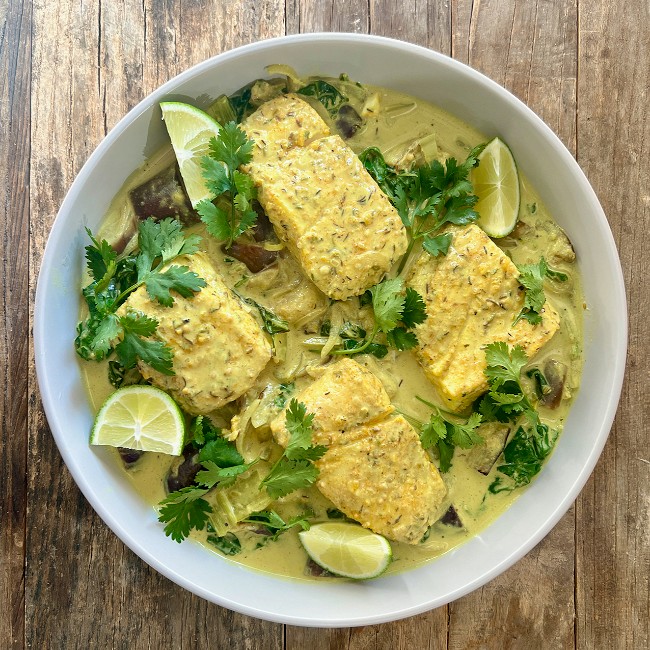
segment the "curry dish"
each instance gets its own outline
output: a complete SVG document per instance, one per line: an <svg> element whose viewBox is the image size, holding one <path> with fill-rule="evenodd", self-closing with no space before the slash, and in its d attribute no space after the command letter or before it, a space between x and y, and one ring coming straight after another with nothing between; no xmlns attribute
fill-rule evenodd
<svg viewBox="0 0 650 650"><path fill-rule="evenodd" d="M190 531L192 539L245 565L282 576L311 580L334 580L308 560L297 535L301 525L337 519L353 521L391 540L394 558L388 572L401 571L430 560L477 534L510 505L550 452L578 388L582 366L582 291L573 247L523 176L519 176L521 199L517 224L507 236L492 240L473 220L448 220L435 234L442 249L431 254L403 216L403 191L396 184L436 161L449 171L449 159L463 162L477 145L489 139L437 107L402 93L349 81L348 77L301 79L280 67L286 76L252 83L230 98L222 97L205 110L222 124L231 117L253 146L239 173L250 181L257 221L228 245L210 234L186 195L172 148L166 146L131 176L114 200L98 234L123 255L136 251L138 222L149 217L179 219L186 233L200 235L199 251L176 260L205 281L202 288L187 297L176 293L172 306L160 304L141 286L120 307L118 313L140 312L158 321L154 337L173 353L173 375L156 369L141 359L118 382L153 384L170 394L191 422L202 416L248 465L244 473L203 495L210 511L206 526ZM171 492L192 485L200 465L197 446L189 444L181 457L121 450L114 455L142 497L156 507ZM291 442L288 411L295 403L313 418L311 448L321 450L294 467L314 467L314 481L280 496L264 483ZM521 400L537 413L532 435L524 415L508 416L517 393L512 384L507 391L490 376L487 350L499 341L524 354ZM109 381L106 360L81 363L90 399L96 412L117 384ZM542 260L547 273L541 306L530 307L523 273ZM548 447L535 458L536 470L525 476L517 457L526 436L541 435ZM381 324L378 309L396 296L403 308L394 324ZM306 522L280 531L269 513L285 523ZM406 317L410 304L420 316Z"/></svg>

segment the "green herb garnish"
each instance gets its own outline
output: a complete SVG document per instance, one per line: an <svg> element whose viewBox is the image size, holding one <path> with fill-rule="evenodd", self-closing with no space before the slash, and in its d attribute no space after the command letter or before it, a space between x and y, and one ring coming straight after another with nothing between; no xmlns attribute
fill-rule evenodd
<svg viewBox="0 0 650 650"><path fill-rule="evenodd" d="M369 289L374 316L374 326L369 336L362 341L351 339L346 340L342 349L333 350L331 354L346 355L358 354L363 352L372 353L381 358L388 352L386 346L376 343L375 338L381 332L386 335L386 341L389 346L398 350L408 350L416 346L418 342L415 334L409 330L427 318L424 301L416 291L408 286L405 291L402 278L393 278L382 282Z"/></svg>
<svg viewBox="0 0 650 650"><path fill-rule="evenodd" d="M158 222L150 218L139 223L138 240L139 253L132 255L120 255L104 240L98 241L87 228L92 244L86 247L87 265L93 281L82 290L90 315L78 325L75 346L77 352L83 359L100 361L115 351L121 369L113 368L114 380L119 381L119 374L134 367L138 358L163 374L173 375L171 349L160 341L152 339L158 324L156 320L134 310L118 315L117 310L137 288L144 286L150 298L165 306L172 306L174 300L171 290L188 299L205 286L205 281L185 266L170 265L177 257L196 253L200 239L198 235L184 236L180 222L170 218Z"/></svg>
<svg viewBox="0 0 650 650"><path fill-rule="evenodd" d="M298 94L315 97L327 110L334 119L339 109L349 99L336 88L330 84L322 80L317 80L305 86L297 91Z"/></svg>
<svg viewBox="0 0 650 650"><path fill-rule="evenodd" d="M416 396L418 400L432 408L433 412L428 422L422 423L409 416L407 418L420 432L421 444L425 449L436 448L438 452L440 461L440 470L446 473L450 468L455 446L466 449L483 442L483 438L476 431L482 421L482 415L473 412L467 421L461 422L459 418L446 413L434 404Z"/></svg>
<svg viewBox="0 0 650 650"><path fill-rule="evenodd" d="M292 398L286 413L286 427L290 435L289 441L282 455L265 478L261 482L260 489L265 487L271 498L276 499L286 495L295 490L308 487L314 483L319 473L313 462L322 457L327 450L325 446L320 445L312 446L312 438L313 414L307 414L305 405Z"/></svg>
<svg viewBox="0 0 650 650"><path fill-rule="evenodd" d="M225 487L234 483L236 477L248 470L256 461L246 463L233 444L221 437L221 430L213 426L206 417L198 416L190 425L192 446L198 453L198 460L203 468L195 477L194 484L171 493L160 503L159 521L165 523L165 534L178 542L184 541L192 529L201 530L205 527L212 509L210 505L203 497L214 487Z"/></svg>
<svg viewBox="0 0 650 650"><path fill-rule="evenodd" d="M558 435L558 431L550 431L548 426L544 424L539 424L529 429L520 426L506 446L503 453L505 462L497 467L497 471L509 477L511 482L505 483L501 477L497 477L488 488L490 492L495 493L511 490L529 484L532 479L541 469L544 461L550 454L554 447Z"/></svg>
<svg viewBox="0 0 650 650"><path fill-rule="evenodd" d="M213 196L212 200L205 199L197 204L196 209L210 234L219 240L226 241L226 248L230 247L233 241L253 226L257 218L257 214L252 207L252 201L255 197L255 189L251 177L237 169L251 160L253 143L235 122L229 122L222 127L217 137L210 140L210 154L202 159L203 176L207 187Z"/></svg>
<svg viewBox="0 0 650 650"><path fill-rule="evenodd" d="M478 165L478 157L486 145L481 144L470 151L465 161L459 165L455 158L446 159L444 165L436 160L412 170L398 171L386 163L380 150L374 147L365 150L359 156L365 167L391 201L397 210L409 236L409 245L399 267L401 273L416 242L420 240L425 251L432 255L446 254L451 242L451 234L437 234L445 224L465 225L475 222L479 215L473 208L478 200L472 193L472 185L468 178L471 169Z"/></svg>
<svg viewBox="0 0 650 650"><path fill-rule="evenodd" d="M294 527L298 526L303 530L309 530L310 526L308 519L309 513L295 516L286 521L272 509L250 514L247 518L242 520L242 523L246 523L253 524L264 531L262 534L266 535L260 546L269 541L276 541L280 535Z"/></svg>
<svg viewBox="0 0 650 650"><path fill-rule="evenodd" d="M543 282L546 277L563 282L569 279L567 275L549 268L546 261L543 256L537 264L530 264L517 266L520 273L518 280L525 290L525 298L524 305L512 324L515 325L519 320L524 319L535 325L542 322L541 312L544 306L546 300L543 286Z"/></svg>

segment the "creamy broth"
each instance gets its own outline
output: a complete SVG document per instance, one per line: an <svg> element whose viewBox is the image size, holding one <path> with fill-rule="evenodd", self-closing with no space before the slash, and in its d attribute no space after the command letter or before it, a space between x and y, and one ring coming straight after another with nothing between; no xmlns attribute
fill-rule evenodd
<svg viewBox="0 0 650 650"><path fill-rule="evenodd" d="M291 322L291 332L275 336L276 357L271 360L250 391L238 401L244 421L249 415L260 427L247 426L235 442L247 462L259 456L270 462L282 452L272 439L267 422L278 412L266 397L281 383L293 382L292 397L313 380L314 369L330 360L308 344L324 320L348 319L372 327L371 312L359 309L356 297L334 305L304 278L298 264L283 249L279 264L254 275L243 264L223 253L220 246L199 223L189 229L204 236L201 245L228 286L272 309ZM576 264L556 253L566 240L527 180L521 176L521 203L519 228L522 239L509 236L495 242L518 264L537 262L542 254L551 259L552 267L569 275L569 280L556 288L547 287L547 298L561 316L561 328L534 359L538 366L548 359L560 360L568 369L562 401L557 409L538 407L542 420L553 428L561 429L579 383L582 364L582 313L584 305ZM470 147L486 140L485 136L439 108L415 98L383 88L360 87L344 81L344 90L359 113L368 101L380 106L375 117L367 116L362 128L347 142L357 154L370 145L379 147L389 163L395 163L414 141L419 141L427 160L452 156L464 160ZM403 571L440 555L477 534L508 508L522 490L492 494L487 489L496 476L496 462L487 477L467 465L467 452L456 448L451 469L442 476L449 492L445 504L453 504L464 526L458 528L438 522L432 526L427 540L417 546L392 542L394 560L388 572ZM382 382L396 409L425 422L431 410L415 397L442 403L412 353L391 351L382 360L363 354L354 358L373 372ZM240 530L243 551L229 559L263 571L298 579L316 579L305 575L306 555L300 544L295 528L257 549L258 535ZM127 239L134 233L135 219L127 193L175 161L171 148L167 146L134 173L114 199L99 234L112 243ZM165 476L179 460L159 454L146 454L124 473L139 493L153 506L165 497ZM314 488L293 493L269 506L285 518L311 510L311 522L326 520L333 506ZM97 410L113 389L107 379L106 363L81 363L92 407ZM215 423L227 429L237 409L227 407L215 416ZM206 532L193 533L194 539L211 549ZM331 121L317 101L312 104L326 120Z"/></svg>

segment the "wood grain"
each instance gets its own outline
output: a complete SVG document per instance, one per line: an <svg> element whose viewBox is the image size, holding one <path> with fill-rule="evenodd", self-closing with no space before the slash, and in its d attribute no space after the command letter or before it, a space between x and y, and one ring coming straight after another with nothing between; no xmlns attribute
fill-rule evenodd
<svg viewBox="0 0 650 650"><path fill-rule="evenodd" d="M650 5L643 0L638 0L619 6L601 0L580 5L577 156L598 194L611 225L621 257L628 295L630 324L627 371L619 412L611 435L600 462L577 502L576 569L577 581L576 606L581 615L577 617L576 636L579 648L650 648L649 584L650 570L650 394L650 319L650 293L644 279L650 254L648 232L650 225L650 111L647 104L650 85Z"/></svg>
<svg viewBox="0 0 650 650"><path fill-rule="evenodd" d="M650 646L650 515L650 392L650 298L644 273L650 253L647 236L650 225L650 8L646 0L617 3L607 0L219 0L0 0L0 259L2 263L0 359L5 387L0 398L0 467L3 489L0 495L0 646L16 648L314 648L645 648ZM279 626L229 612L193 596L163 578L130 552L95 515L73 482L56 449L42 411L35 376L29 312L46 237L65 192L91 151L131 106L175 74L201 60L238 45L278 35L321 30L367 32L400 38L444 52L481 70L519 96L552 127L586 170L605 208L621 254L629 298L630 348L623 398L613 433L593 476L575 506L535 550L495 581L448 606L404 621L356 629L321 630Z"/></svg>
<svg viewBox="0 0 650 650"><path fill-rule="evenodd" d="M29 7L23 8L16 4L0 1L0 126L0 253L2 285L0 296L0 365L3 377L3 389L0 395L0 420L3 434L0 439L0 601L0 637L9 648L22 647L25 626L24 613L24 573L27 490L25 472L27 449L27 379L29 330L28 261L29 227L29 196L25 189L29 184L30 128L29 99L30 95L31 17ZM23 47L15 47L19 41Z"/></svg>

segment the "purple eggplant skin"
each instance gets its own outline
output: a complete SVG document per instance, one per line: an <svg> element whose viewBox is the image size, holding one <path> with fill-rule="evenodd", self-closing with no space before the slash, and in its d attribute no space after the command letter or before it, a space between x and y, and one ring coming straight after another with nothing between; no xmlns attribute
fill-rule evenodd
<svg viewBox="0 0 650 650"><path fill-rule="evenodd" d="M440 520L442 524L458 528L462 528L463 524L456 510L453 505L450 505L448 509L445 513Z"/></svg>
<svg viewBox="0 0 650 650"><path fill-rule="evenodd" d="M309 558L305 566L304 575L312 577L334 577L334 574L323 568L311 559Z"/></svg>
<svg viewBox="0 0 650 650"><path fill-rule="evenodd" d="M257 243L269 240L274 231L271 223L266 213L258 201L253 201L252 207L258 215L255 223L250 232L251 232L253 238Z"/></svg>
<svg viewBox="0 0 650 650"><path fill-rule="evenodd" d="M145 453L140 450L135 450L122 447L118 447L117 449L121 459L127 469L134 465L141 457Z"/></svg>
<svg viewBox="0 0 650 650"><path fill-rule="evenodd" d="M229 247L222 247L222 251L227 255L244 263L252 273L258 273L264 269L274 265L277 261L278 255L278 251L268 251L264 247L253 244L240 243L236 241Z"/></svg>
<svg viewBox="0 0 650 650"><path fill-rule="evenodd" d="M551 359L544 364L544 375L551 389L550 392L543 396L540 401L546 408L554 409L558 407L562 399L564 386L567 374L567 366L561 362Z"/></svg>
<svg viewBox="0 0 650 650"><path fill-rule="evenodd" d="M337 129L341 134L344 139L348 139L352 138L363 124L363 119L351 105L345 104L339 109L336 124Z"/></svg>
<svg viewBox="0 0 650 650"><path fill-rule="evenodd" d="M174 492L181 489L192 485L197 474L201 470L201 466L198 462L198 455L196 451L192 446L187 446L183 453L183 461L177 468L175 473L169 472L166 478L166 486L168 493Z"/></svg>
<svg viewBox="0 0 650 650"><path fill-rule="evenodd" d="M176 217L186 225L198 222L198 215L192 208L190 201L184 189L177 165L172 165L128 193L135 212L138 218L144 220L151 217L158 219L169 217Z"/></svg>

